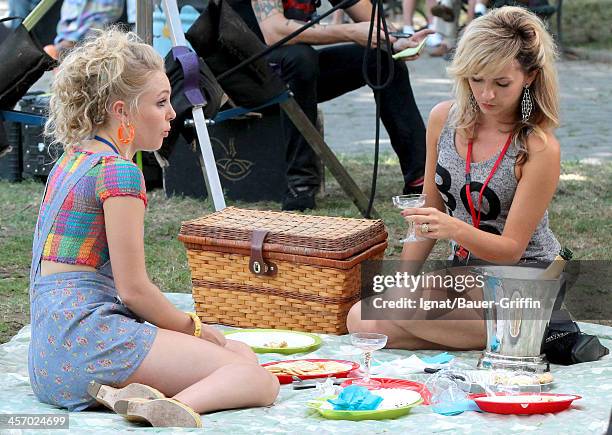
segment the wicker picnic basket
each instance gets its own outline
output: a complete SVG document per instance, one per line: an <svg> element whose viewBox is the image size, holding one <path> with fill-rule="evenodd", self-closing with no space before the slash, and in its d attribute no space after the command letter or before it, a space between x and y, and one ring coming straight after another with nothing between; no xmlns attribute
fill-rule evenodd
<svg viewBox="0 0 612 435"><path fill-rule="evenodd" d="M361 262L370 259L382 259L387 243L387 234L382 220L373 220L301 215L290 213L250 210L229 207L223 210L182 224L178 238L185 244L192 277L193 296L197 313L204 322L244 327L269 328L280 328L314 332L341 334L346 332L346 316L351 306L359 299L361 284Z"/></svg>

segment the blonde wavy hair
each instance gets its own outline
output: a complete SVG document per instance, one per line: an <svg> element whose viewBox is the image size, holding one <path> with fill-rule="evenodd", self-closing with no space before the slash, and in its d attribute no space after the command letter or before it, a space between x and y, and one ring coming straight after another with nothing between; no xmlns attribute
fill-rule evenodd
<svg viewBox="0 0 612 435"><path fill-rule="evenodd" d="M470 23L464 31L459 42L455 56L447 71L454 80L454 92L455 100L454 109L450 115L450 122L462 136L472 140L477 134L476 127L480 111L472 109L471 102L472 93L468 79L477 75L493 76L515 59L526 74L538 71L530 88L533 104L533 109L528 120L523 123L519 104L516 122L511 125L508 132L513 134L513 139L519 147L518 158L521 163L528 157L525 146L527 137L532 131L546 142L546 130L558 127L559 115L559 96L557 74L555 64L557 53L555 45L541 20L534 14L520 7L505 6L491 11Z"/></svg>
<svg viewBox="0 0 612 435"><path fill-rule="evenodd" d="M142 42L135 33L123 31L116 26L103 31L97 31L73 49L69 53L61 62L51 88L52 95L50 99L48 119L45 126L45 134L52 138L52 144L62 144L65 150L69 150L81 141L94 135L95 131L106 124L112 104L120 99L128 104L128 113L137 113L139 98L145 90L150 74L157 71L164 72L164 62L152 47Z"/></svg>

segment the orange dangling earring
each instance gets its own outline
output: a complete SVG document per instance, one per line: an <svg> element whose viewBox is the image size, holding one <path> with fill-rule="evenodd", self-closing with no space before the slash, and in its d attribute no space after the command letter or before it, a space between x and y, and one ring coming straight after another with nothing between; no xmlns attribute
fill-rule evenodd
<svg viewBox="0 0 612 435"><path fill-rule="evenodd" d="M135 136L135 129L133 125L132 125L128 122L126 127L128 132L128 136L126 138L124 132L123 123L119 125L118 132L118 138L119 142L125 145L126 145L132 142Z"/></svg>

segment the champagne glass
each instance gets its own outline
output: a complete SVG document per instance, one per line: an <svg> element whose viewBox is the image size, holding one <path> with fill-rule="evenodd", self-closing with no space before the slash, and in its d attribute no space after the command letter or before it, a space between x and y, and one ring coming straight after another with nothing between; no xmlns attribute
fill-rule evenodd
<svg viewBox="0 0 612 435"><path fill-rule="evenodd" d="M393 196L392 198L394 206L401 209L414 208L419 208L425 206L426 194L412 194L410 195L403 195ZM401 243L409 242L413 242L427 240L426 238L417 236L415 232L414 222L408 222L408 228L407 235L405 239L400 240Z"/></svg>
<svg viewBox="0 0 612 435"><path fill-rule="evenodd" d="M386 345L388 337L386 335L375 333L358 333L350 333L350 337L352 345L362 350L364 362L364 374L363 378L356 380L351 384L361 386L371 389L376 389L382 386L380 382L370 379L370 372L372 353L376 350L382 349Z"/></svg>

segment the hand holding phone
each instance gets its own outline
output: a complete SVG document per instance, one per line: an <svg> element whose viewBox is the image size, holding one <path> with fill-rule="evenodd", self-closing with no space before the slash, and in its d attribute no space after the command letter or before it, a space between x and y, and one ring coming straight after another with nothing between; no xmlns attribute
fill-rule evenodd
<svg viewBox="0 0 612 435"><path fill-rule="evenodd" d="M399 59L411 57L418 55L423 49L428 36L427 36L421 40L418 45L414 47L410 47L397 53L392 56L392 58L396 60Z"/></svg>
<svg viewBox="0 0 612 435"><path fill-rule="evenodd" d="M409 38L413 36L414 35L410 33L398 32L389 32L389 35L396 38L400 39L401 38Z"/></svg>

